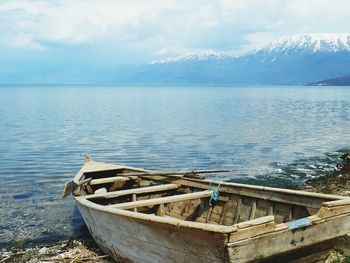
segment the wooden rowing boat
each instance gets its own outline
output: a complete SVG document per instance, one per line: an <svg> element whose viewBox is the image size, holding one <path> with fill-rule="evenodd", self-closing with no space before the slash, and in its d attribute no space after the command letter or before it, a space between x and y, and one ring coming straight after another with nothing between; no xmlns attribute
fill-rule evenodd
<svg viewBox="0 0 350 263"><path fill-rule="evenodd" d="M322 262L339 237L350 232L350 199L346 197L234 183L217 183L206 179L192 178L177 174L163 174L148 170L121 165L109 164L88 160L74 178L77 187L73 194L83 218L94 239L101 248L118 262L298 262ZM84 184L79 185L84 180Z"/></svg>

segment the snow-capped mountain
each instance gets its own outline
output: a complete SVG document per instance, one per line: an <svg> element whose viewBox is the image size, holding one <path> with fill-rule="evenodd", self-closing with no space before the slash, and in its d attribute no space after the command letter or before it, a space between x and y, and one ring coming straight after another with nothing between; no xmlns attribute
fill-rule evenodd
<svg viewBox="0 0 350 263"><path fill-rule="evenodd" d="M350 51L350 34L297 34L289 37L283 37L275 41L269 43L253 51L253 53L290 53L292 54L296 52L308 52L312 53L321 52L333 52Z"/></svg>
<svg viewBox="0 0 350 263"><path fill-rule="evenodd" d="M118 82L158 84L268 84L301 84L310 83L345 75L349 73L350 65L350 33L348 34L313 34L293 35L289 37L281 38L240 56L234 56L229 53L212 50L205 50L173 58L156 61L152 61L137 68L118 78Z"/></svg>
<svg viewBox="0 0 350 263"><path fill-rule="evenodd" d="M254 55L258 54L268 56L275 55L288 54L292 55L297 53L301 53L334 52L334 53L343 51L350 52L350 33L348 34L295 34L291 36L279 38L260 47L241 55L241 57ZM232 52L222 52L211 49L206 50L202 50L182 55L176 57L172 57L160 60L153 60L147 63L150 64L162 64L189 61L203 61L211 59L219 60L236 58Z"/></svg>
<svg viewBox="0 0 350 263"><path fill-rule="evenodd" d="M212 59L216 59L216 60L234 57L228 53L222 52L216 50L210 49L206 49L208 50L202 50L175 57L173 57L161 60L153 60L148 63L149 64L161 64L177 62L190 61L202 61Z"/></svg>

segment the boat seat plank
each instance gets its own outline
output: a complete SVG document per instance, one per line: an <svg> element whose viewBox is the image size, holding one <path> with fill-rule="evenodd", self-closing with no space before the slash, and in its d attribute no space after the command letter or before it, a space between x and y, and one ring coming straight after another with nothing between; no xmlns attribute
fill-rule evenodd
<svg viewBox="0 0 350 263"><path fill-rule="evenodd" d="M162 185L158 185L147 187L136 188L132 189L122 190L110 192L103 194L94 194L83 196L84 198L89 199L109 198L113 198L132 194L139 194L156 192L161 191L172 190L176 189L180 187L178 184L164 184Z"/></svg>
<svg viewBox="0 0 350 263"><path fill-rule="evenodd" d="M209 197L213 194L211 190L204 190L206 191L195 192L193 193L183 194L172 196L163 197L144 200L138 200L140 201L122 203L118 204L108 205L108 207L112 207L122 209L128 209L146 206L149 206L162 204L176 202L194 199Z"/></svg>
<svg viewBox="0 0 350 263"><path fill-rule="evenodd" d="M97 185L101 184L112 183L118 181L124 181L135 180L139 177L133 176L128 177L122 176L114 176L116 177L111 177L96 179L91 180L90 185Z"/></svg>

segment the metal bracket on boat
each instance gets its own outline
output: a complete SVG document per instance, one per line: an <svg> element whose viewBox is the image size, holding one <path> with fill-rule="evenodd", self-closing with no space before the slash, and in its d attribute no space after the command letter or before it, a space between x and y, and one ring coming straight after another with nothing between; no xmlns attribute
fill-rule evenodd
<svg viewBox="0 0 350 263"><path fill-rule="evenodd" d="M77 187L90 182L93 179L91 178L87 178L87 179L79 181L78 183L75 183L74 180L72 180L68 182L66 182L64 188L62 196L64 198L68 196L72 193L74 192L74 191Z"/></svg>
<svg viewBox="0 0 350 263"><path fill-rule="evenodd" d="M309 218L305 217L307 218L303 218L295 220L288 222L284 223L288 226L289 229L293 230L310 226L311 224L312 226L312 224Z"/></svg>

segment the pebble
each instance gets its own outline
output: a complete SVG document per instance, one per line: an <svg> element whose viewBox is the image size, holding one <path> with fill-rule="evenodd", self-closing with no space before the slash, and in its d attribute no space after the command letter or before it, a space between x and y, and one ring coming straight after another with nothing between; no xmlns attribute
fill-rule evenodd
<svg viewBox="0 0 350 263"><path fill-rule="evenodd" d="M48 251L49 250L45 247L42 248L38 251L40 255L43 255L47 253Z"/></svg>

